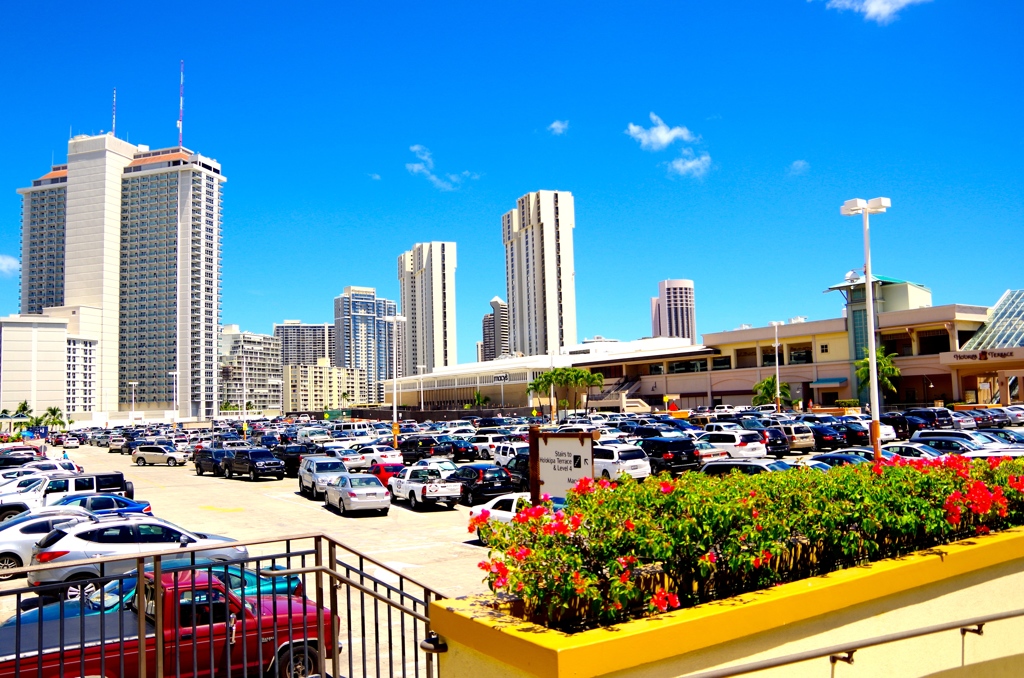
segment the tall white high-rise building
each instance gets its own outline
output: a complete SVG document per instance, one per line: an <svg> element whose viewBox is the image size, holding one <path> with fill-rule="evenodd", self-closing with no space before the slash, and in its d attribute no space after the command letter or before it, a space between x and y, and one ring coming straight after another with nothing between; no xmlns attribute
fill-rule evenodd
<svg viewBox="0 0 1024 678"><path fill-rule="evenodd" d="M456 258L456 242L429 242L415 244L411 250L398 256L398 275L402 313L406 318L404 364L409 374L423 374L431 372L437 367L457 364L455 284Z"/></svg>
<svg viewBox="0 0 1024 678"><path fill-rule="evenodd" d="M531 355L556 353L564 346L577 343L575 279L573 250L574 202L572 193L564 191L538 191L519 198L516 208L502 217L502 235L505 249L510 345L511 351Z"/></svg>
<svg viewBox="0 0 1024 678"><path fill-rule="evenodd" d="M386 381L403 376L403 353L401 349L402 322L390 321L385 318L397 316L397 306L394 301L376 296L376 288L349 286L334 301L337 348L336 365L350 370L360 370L365 374L366 384L365 401L371 403L383 403Z"/></svg>
<svg viewBox="0 0 1024 678"><path fill-rule="evenodd" d="M481 360L486 361L493 360L503 355L511 353L509 342L509 318L508 305L498 297L494 297L490 302L492 312L484 315L482 322L482 334L483 338Z"/></svg>
<svg viewBox="0 0 1024 678"><path fill-rule="evenodd" d="M320 359L327 358L334 367L336 358L336 329L333 323L310 324L295 320L284 320L282 324L274 324L274 334L281 342L282 363L286 365L317 365Z"/></svg>
<svg viewBox="0 0 1024 678"><path fill-rule="evenodd" d="M283 394L283 374L280 339L274 336L241 331L238 325L225 325L221 331L219 357L221 405L237 406L240 411L251 413L276 414L281 413L284 407Z"/></svg>
<svg viewBox="0 0 1024 678"><path fill-rule="evenodd" d="M181 147L151 151L147 146L134 145L108 134L96 136L81 135L69 140L67 164L52 166L51 171L22 190L23 212L21 311L63 318L76 327L73 336L94 343L92 369L92 397L67 401L101 419L105 413L132 409L132 382L135 386L135 410L171 410L177 401L177 416L212 417L217 411L217 337L220 319L220 260L221 184L224 180L217 162Z"/></svg>
<svg viewBox="0 0 1024 678"><path fill-rule="evenodd" d="M659 296L651 299L652 337L672 337L688 339L692 344L696 337L694 289L694 281L685 279L663 280L659 284Z"/></svg>

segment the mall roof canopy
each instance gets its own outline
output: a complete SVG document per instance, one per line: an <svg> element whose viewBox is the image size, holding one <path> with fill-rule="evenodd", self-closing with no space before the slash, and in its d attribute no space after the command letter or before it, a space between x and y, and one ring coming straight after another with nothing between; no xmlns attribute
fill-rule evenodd
<svg viewBox="0 0 1024 678"><path fill-rule="evenodd" d="M1007 290L993 308L986 323L982 326L972 338L965 343L962 349L966 351L1024 347L1024 290Z"/></svg>
<svg viewBox="0 0 1024 678"><path fill-rule="evenodd" d="M873 280L883 285L908 284L926 290L930 289L923 285L909 281L889 277L880 275L873 275ZM850 281L846 281L830 286L826 291L842 290L864 285L865 279L863 274L854 280Z"/></svg>
<svg viewBox="0 0 1024 678"><path fill-rule="evenodd" d="M849 379L845 377L839 377L835 378L822 378L810 383L810 387L814 388L829 387L837 387L845 384Z"/></svg>

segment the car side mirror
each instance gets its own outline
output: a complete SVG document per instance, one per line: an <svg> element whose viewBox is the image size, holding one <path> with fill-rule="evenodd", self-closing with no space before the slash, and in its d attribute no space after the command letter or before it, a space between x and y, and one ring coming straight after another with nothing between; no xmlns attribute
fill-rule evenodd
<svg viewBox="0 0 1024 678"><path fill-rule="evenodd" d="M182 534L179 539L179 542L182 548L183 548L194 542L189 536Z"/></svg>

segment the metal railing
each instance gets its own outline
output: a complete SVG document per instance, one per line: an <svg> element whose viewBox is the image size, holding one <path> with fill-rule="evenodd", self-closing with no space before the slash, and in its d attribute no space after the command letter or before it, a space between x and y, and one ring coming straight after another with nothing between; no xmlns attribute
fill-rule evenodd
<svg viewBox="0 0 1024 678"><path fill-rule="evenodd" d="M681 674L687 678L724 678L743 675L828 657L831 667L840 662L854 664L854 653L864 649L953 630L959 630L961 642L961 666L965 665L966 635L971 634L982 636L984 625L1008 619L1024 617L1024 608L1010 611L944 623L831 646L731 667L695 673Z"/></svg>
<svg viewBox="0 0 1024 678"><path fill-rule="evenodd" d="M0 676L200 676L328 675L352 678L439 678L429 618L429 603L443 597L431 588L323 534L311 533L277 538L226 544L239 547L238 557L213 561L204 552L217 548L217 558L223 558L223 547L188 547L64 563L60 561L4 571L15 576L32 572L29 585L0 590L0 609L11 616L0 625ZM73 581L60 579L73 570L78 572ZM91 574L82 576L80 566L87 566Z"/></svg>

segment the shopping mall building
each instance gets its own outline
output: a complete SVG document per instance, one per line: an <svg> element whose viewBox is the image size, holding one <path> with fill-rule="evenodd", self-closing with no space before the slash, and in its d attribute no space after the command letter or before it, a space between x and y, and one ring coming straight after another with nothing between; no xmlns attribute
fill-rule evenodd
<svg viewBox="0 0 1024 678"><path fill-rule="evenodd" d="M854 359L866 356L867 326L864 277L834 285L825 291L842 294L845 300L842 317L811 322L798 317L776 327L748 327L703 335L703 344L693 346L676 339L650 338L627 342L598 339L563 349L559 355L520 357L439 368L430 374L397 380L399 403L407 408L457 409L472 401L475 390L490 398L490 407L547 407L547 396L527 393L527 384L550 368L573 366L604 374L605 387L592 393L589 406L600 409L663 407L667 400L684 409L700 405L750 404L754 385L774 373L777 359L781 382L789 384L792 397L806 405L828 405L842 399L867 398L857 383ZM993 307L957 304L932 306L930 289L916 283L878 276L874 281L877 339L887 354L892 354L902 376L894 382L898 392L884 394L887 406L959 402L996 403L1004 393L1017 400L1017 375L1024 375L1024 290L1006 292ZM390 404L392 384L388 383L387 400Z"/></svg>

